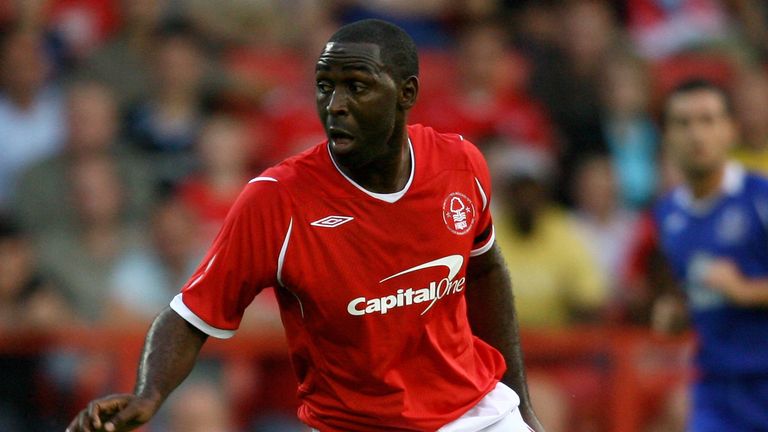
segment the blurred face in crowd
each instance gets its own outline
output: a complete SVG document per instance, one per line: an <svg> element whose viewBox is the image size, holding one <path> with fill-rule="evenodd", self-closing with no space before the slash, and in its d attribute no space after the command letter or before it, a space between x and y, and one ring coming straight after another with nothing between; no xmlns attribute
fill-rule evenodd
<svg viewBox="0 0 768 432"><path fill-rule="evenodd" d="M198 149L202 163L207 171L216 172L240 172L246 168L248 160L248 135L243 125L232 119L224 118L214 118L207 123L202 132L198 144Z"/></svg>
<svg viewBox="0 0 768 432"><path fill-rule="evenodd" d="M602 98L612 117L624 118L636 115L645 111L648 103L648 91L647 78L641 65L630 60L619 59L609 63L606 68L603 85Z"/></svg>
<svg viewBox="0 0 768 432"><path fill-rule="evenodd" d="M75 206L82 222L87 225L96 225L114 222L118 218L122 206L123 192L119 178L113 161L106 157L89 157L77 162L71 173L71 185Z"/></svg>
<svg viewBox="0 0 768 432"><path fill-rule="evenodd" d="M735 137L734 121L728 111L727 103L723 95L713 89L699 89L675 94L667 101L665 120L665 139L669 154L682 171L686 177L693 178L705 177L719 170L726 161Z"/></svg>
<svg viewBox="0 0 768 432"><path fill-rule="evenodd" d="M67 109L67 123L69 134L69 142L70 150L77 152L99 151L108 148L115 140L118 130L117 107L110 91L104 86L94 83L83 83L72 88L69 94Z"/></svg>
<svg viewBox="0 0 768 432"><path fill-rule="evenodd" d="M486 88L490 91L503 88L512 83L513 66L511 57L508 53L505 44L505 34L498 28L491 26L476 26L464 34L460 43L460 52L458 56L462 61L458 64L461 75L461 84L471 90L477 88Z"/></svg>
<svg viewBox="0 0 768 432"><path fill-rule="evenodd" d="M563 45L570 58L578 65L594 66L601 57L606 53L612 42L615 30L615 24L611 12L604 3L597 1L579 1L572 3L565 7L562 15L563 27L561 32Z"/></svg>
<svg viewBox="0 0 768 432"><path fill-rule="evenodd" d="M33 259L31 247L26 239L20 236L13 235L13 236L0 237L0 302L12 299L19 294L30 275L33 270Z"/></svg>
<svg viewBox="0 0 768 432"><path fill-rule="evenodd" d="M546 208L548 201L548 190L544 180L526 176L520 176L515 175L507 179L505 186L506 198L509 204L510 214L512 218L513 226L520 234L527 235L531 234L536 228L536 222L542 210Z"/></svg>
<svg viewBox="0 0 768 432"><path fill-rule="evenodd" d="M188 37L179 35L163 38L159 41L156 54L155 68L158 90L162 92L171 92L194 93L199 91L204 70L204 61L202 52L193 39Z"/></svg>
<svg viewBox="0 0 768 432"><path fill-rule="evenodd" d="M612 164L609 158L605 157L596 157L583 162L577 171L575 187L576 185L575 197L579 208L588 213L599 217L608 214L616 207L617 201L617 186Z"/></svg>
<svg viewBox="0 0 768 432"><path fill-rule="evenodd" d="M30 32L19 32L10 36L3 44L0 60L2 64L0 70L2 74L2 83L5 90L12 98L24 99L33 97L44 83L47 73L48 65L41 37L37 34Z"/></svg>
<svg viewBox="0 0 768 432"><path fill-rule="evenodd" d="M154 211L152 222L152 235L155 248L160 256L168 262L185 266L195 250L199 236L196 229L197 225L194 217L188 208L180 201L172 199L162 204Z"/></svg>

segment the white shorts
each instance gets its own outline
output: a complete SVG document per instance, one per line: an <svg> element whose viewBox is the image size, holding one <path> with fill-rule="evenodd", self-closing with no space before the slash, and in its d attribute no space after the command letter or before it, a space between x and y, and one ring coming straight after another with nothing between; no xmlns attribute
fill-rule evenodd
<svg viewBox="0 0 768 432"><path fill-rule="evenodd" d="M529 432L532 430L524 423L518 408L520 400L518 395L510 388L503 383L499 382L494 389L485 396L480 402L458 419L440 428L437 432Z"/></svg>
<svg viewBox="0 0 768 432"><path fill-rule="evenodd" d="M499 421L475 432L533 432L533 430L524 422L518 409L517 408Z"/></svg>
<svg viewBox="0 0 768 432"><path fill-rule="evenodd" d="M518 408L519 398L515 392L503 383L499 382L494 389L472 408L458 419L440 428L437 432L532 432L531 428L524 422ZM312 432L320 432L317 430L312 428Z"/></svg>

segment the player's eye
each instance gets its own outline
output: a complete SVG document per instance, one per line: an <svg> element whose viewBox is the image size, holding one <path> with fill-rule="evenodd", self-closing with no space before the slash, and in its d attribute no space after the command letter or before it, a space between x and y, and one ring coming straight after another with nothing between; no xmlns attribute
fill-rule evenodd
<svg viewBox="0 0 768 432"><path fill-rule="evenodd" d="M328 82L322 81L318 81L316 84L316 88L319 93L324 94L328 94L332 92L333 90L333 86L331 86Z"/></svg>
<svg viewBox="0 0 768 432"><path fill-rule="evenodd" d="M356 81L349 83L349 88L352 93L360 93L364 92L367 88L367 86L360 82Z"/></svg>

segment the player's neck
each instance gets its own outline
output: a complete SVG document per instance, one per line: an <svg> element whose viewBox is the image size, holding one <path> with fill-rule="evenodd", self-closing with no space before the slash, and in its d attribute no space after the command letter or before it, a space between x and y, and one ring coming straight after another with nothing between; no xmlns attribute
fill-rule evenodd
<svg viewBox="0 0 768 432"><path fill-rule="evenodd" d="M698 175L691 175L687 176L687 183L694 198L698 200L709 198L720 192L724 175L726 170L726 165L724 164L709 173Z"/></svg>
<svg viewBox="0 0 768 432"><path fill-rule="evenodd" d="M363 166L356 168L345 167L339 164L340 169L351 179L360 186L373 193L393 193L401 191L406 185L410 177L412 164L410 147L406 131L404 130L402 136L392 138L400 143L392 147L392 151Z"/></svg>

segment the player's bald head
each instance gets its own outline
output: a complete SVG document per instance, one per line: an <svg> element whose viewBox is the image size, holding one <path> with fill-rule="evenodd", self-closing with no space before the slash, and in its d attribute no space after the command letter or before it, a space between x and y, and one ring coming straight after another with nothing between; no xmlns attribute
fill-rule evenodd
<svg viewBox="0 0 768 432"><path fill-rule="evenodd" d="M330 37L329 43L341 42L348 43L369 43L379 46L382 61L390 68L394 79L401 81L411 76L418 76L419 70L417 48L412 38L401 28L391 23L376 19L367 19L345 25Z"/></svg>

